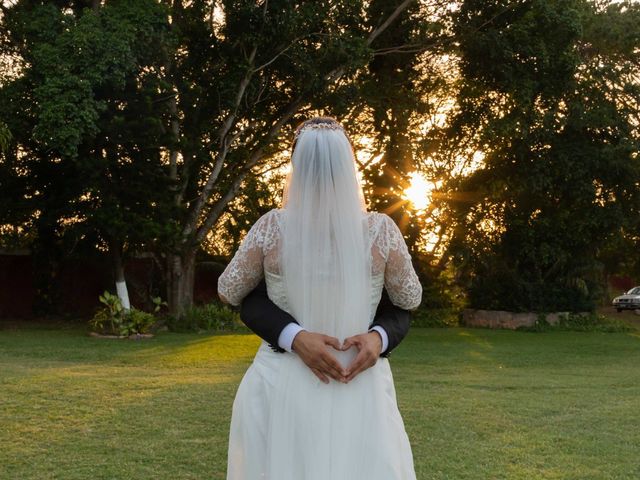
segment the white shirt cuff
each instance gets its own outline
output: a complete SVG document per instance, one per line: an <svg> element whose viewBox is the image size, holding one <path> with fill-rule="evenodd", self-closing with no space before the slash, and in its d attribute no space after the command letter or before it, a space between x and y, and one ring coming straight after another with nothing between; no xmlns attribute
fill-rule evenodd
<svg viewBox="0 0 640 480"><path fill-rule="evenodd" d="M278 346L288 352L292 352L292 344L296 335L301 331L306 330L294 322L291 322L282 330L278 338Z"/></svg>
<svg viewBox="0 0 640 480"><path fill-rule="evenodd" d="M382 341L381 353L383 353L388 347L388 337L387 333L384 329L384 328L378 325L376 325L369 330L370 332L375 330L376 331L380 334Z"/></svg>

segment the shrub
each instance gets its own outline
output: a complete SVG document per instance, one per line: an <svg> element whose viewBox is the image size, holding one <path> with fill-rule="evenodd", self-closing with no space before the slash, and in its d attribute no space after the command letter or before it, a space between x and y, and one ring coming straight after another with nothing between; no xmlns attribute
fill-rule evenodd
<svg viewBox="0 0 640 480"><path fill-rule="evenodd" d="M158 297L154 298L153 302L155 306L154 313L145 312L132 307L128 311L124 308L118 296L105 291L99 298L104 307L98 310L89 323L93 330L99 333L126 336L137 334L147 333L156 322L156 315L162 306L167 304Z"/></svg>
<svg viewBox="0 0 640 480"><path fill-rule="evenodd" d="M128 322L126 322L126 330L130 333L123 333L126 335L137 333L147 333L156 321L156 318L154 314L133 308L131 308L127 317Z"/></svg>
<svg viewBox="0 0 640 480"><path fill-rule="evenodd" d="M180 332L193 331L191 332L210 331L236 331L244 328L238 313L225 305L217 303L211 303L202 305L195 305L185 311L182 317L178 318L171 316L167 317L167 325L170 330Z"/></svg>
<svg viewBox="0 0 640 480"><path fill-rule="evenodd" d="M595 300L601 295L596 284L587 284L583 281L576 281L572 284L563 283L562 279L532 281L522 278L512 271L501 270L478 276L471 284L468 291L470 307L475 309L494 310L503 310L517 312L540 311L590 311L595 304Z"/></svg>
<svg viewBox="0 0 640 480"><path fill-rule="evenodd" d="M519 330L539 332L558 330L569 331L588 331L611 332L626 332L635 330L629 324L622 320L618 319L613 319L597 313L570 313L560 317L559 322L553 325L548 322L544 314L538 315L535 326L527 327L520 327Z"/></svg>

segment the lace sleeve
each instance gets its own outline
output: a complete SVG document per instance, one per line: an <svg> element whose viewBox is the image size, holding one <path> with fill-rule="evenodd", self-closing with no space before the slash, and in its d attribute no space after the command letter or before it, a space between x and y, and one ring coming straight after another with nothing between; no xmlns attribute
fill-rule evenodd
<svg viewBox="0 0 640 480"><path fill-rule="evenodd" d="M261 217L251 228L243 240L239 248L232 259L218 279L218 294L234 306L239 305L245 296L255 288L263 277L264 273L263 268L264 252L263 247L264 241L267 236L270 223L271 211Z"/></svg>
<svg viewBox="0 0 640 480"><path fill-rule="evenodd" d="M405 310L412 310L418 307L422 298L422 288L417 275L413 267L406 243L399 229L393 220L385 214L384 219L384 227L381 233L384 237L386 260L384 279L385 287L393 304Z"/></svg>

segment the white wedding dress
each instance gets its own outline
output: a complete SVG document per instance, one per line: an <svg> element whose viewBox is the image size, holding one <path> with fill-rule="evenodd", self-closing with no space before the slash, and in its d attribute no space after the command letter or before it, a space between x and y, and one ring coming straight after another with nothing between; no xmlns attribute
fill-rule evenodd
<svg viewBox="0 0 640 480"><path fill-rule="evenodd" d="M233 406L229 442L227 480L415 480L411 448L397 404L392 373L387 358L379 358L376 364L347 384L332 381L325 385L314 375L295 353L275 353L264 340L241 382ZM285 286L280 269L280 239L282 210L276 209L266 214L253 226L233 259L220 278L218 290L230 303L237 305L265 277L269 298L283 310L289 311ZM393 221L384 214L369 212L367 216L371 254L371 311L375 313L384 286L394 304L404 309L414 309L421 301L422 289L415 272L402 234Z"/></svg>

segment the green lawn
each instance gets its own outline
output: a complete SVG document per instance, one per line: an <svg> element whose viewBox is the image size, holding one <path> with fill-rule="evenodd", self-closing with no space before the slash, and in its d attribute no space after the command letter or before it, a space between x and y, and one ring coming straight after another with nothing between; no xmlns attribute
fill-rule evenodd
<svg viewBox="0 0 640 480"><path fill-rule="evenodd" d="M401 411L412 443L418 479L640 479L640 333L531 333L474 329L415 329L391 358ZM58 329L0 329L0 479L224 479L228 420L235 390L259 343L256 337L246 334L213 336L165 333L144 341L95 339L76 328Z"/></svg>

